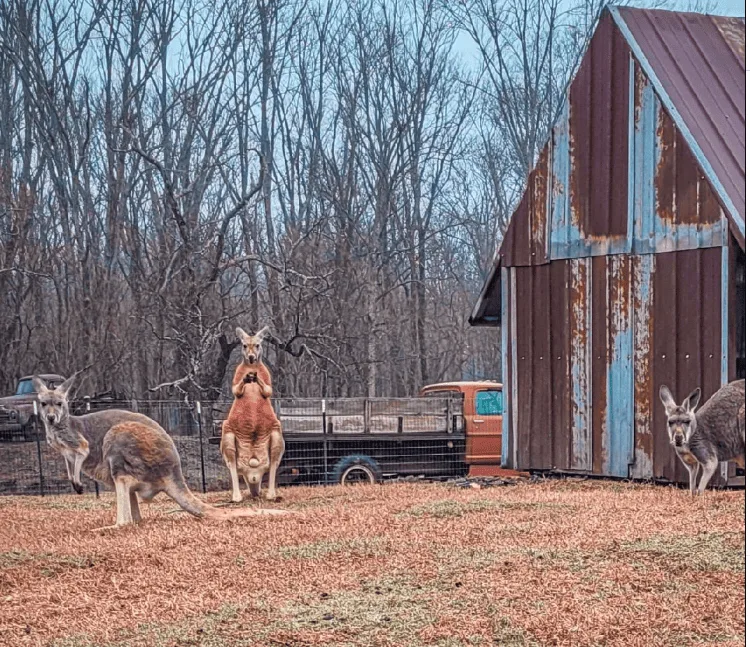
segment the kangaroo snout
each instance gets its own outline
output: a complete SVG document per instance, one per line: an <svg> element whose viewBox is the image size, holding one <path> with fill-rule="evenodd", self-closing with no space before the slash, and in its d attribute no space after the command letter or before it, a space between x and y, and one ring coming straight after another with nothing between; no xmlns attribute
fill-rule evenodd
<svg viewBox="0 0 750 647"><path fill-rule="evenodd" d="M56 418L55 414L48 414L46 417L48 421L48 422L52 423L56 422Z"/></svg>

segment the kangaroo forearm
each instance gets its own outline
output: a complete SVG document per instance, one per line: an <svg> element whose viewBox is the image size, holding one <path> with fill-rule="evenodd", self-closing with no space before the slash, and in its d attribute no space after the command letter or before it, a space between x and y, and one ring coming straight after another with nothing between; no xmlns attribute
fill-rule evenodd
<svg viewBox="0 0 750 647"><path fill-rule="evenodd" d="M244 390L245 384L241 382L232 387L232 392L235 397L240 398L244 394Z"/></svg>
<svg viewBox="0 0 750 647"><path fill-rule="evenodd" d="M272 394L272 387L260 378L258 376L257 381L260 388L262 397L266 398L270 398Z"/></svg>

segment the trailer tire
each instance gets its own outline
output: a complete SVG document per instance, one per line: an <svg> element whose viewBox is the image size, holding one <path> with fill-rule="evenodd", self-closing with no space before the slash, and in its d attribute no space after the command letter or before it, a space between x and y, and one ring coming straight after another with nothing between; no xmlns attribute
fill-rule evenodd
<svg viewBox="0 0 750 647"><path fill-rule="evenodd" d="M332 474L332 480L336 483L342 485L357 483L367 483L374 484L382 481L382 472L377 462L369 456L363 455L349 455L338 461L334 467Z"/></svg>

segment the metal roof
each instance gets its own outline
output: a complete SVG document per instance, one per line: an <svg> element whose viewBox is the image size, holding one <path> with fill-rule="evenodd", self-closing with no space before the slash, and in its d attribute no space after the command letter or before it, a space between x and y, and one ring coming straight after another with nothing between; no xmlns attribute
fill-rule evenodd
<svg viewBox="0 0 750 647"><path fill-rule="evenodd" d="M744 247L745 236L745 84L744 60L745 46L745 19L658 10L645 10L626 7L609 7L610 11L639 63L643 67L669 113L684 137L706 176L713 186Z"/></svg>
<svg viewBox="0 0 750 647"><path fill-rule="evenodd" d="M589 238L600 239L610 245L619 233L624 243L630 213L613 211L613 204L627 206L627 177L638 162L618 153L629 143L614 139L628 118L616 115L628 107L628 101L616 88L627 88L629 74L617 63L629 49L637 63L635 73L644 75L672 122L671 132L656 132L666 152L654 178L656 185L676 186L674 196L657 195L657 202L675 203L674 213L658 213L671 225L700 223L706 229L704 219L720 218L723 209L736 239L745 248L745 19L610 6L604 10L582 62L569 87L567 106L575 104L577 119L571 114L562 116L549 141L555 141L555 150L567 160L565 144L570 148L578 174L590 191L586 205L574 205ZM550 226L542 212L548 209L548 170L560 164L549 156L550 143L544 148L509 225L469 319L470 325L500 326L500 266L525 266L549 262L550 258L544 253ZM683 213L680 191L686 193L685 177L697 186L700 214ZM676 175L678 182L663 178L660 185L658 173ZM576 186L563 186L566 199ZM664 231L666 238L674 234L673 227ZM592 154L597 164L585 164ZM687 164L689 173L679 173ZM616 190L618 201L610 199Z"/></svg>

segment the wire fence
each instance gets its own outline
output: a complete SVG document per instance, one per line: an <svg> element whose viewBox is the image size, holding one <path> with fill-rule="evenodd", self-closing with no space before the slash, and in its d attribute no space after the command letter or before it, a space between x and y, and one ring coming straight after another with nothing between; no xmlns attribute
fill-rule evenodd
<svg viewBox="0 0 750 647"><path fill-rule="evenodd" d="M464 425L460 395L442 398L369 399L365 398L315 399L274 399L273 404L282 425L286 448L278 474L278 485L335 483L357 480L377 480L396 476L417 475L450 477L466 474ZM220 452L221 425L231 406L231 401L206 403L178 401L112 401L100 402L83 400L71 403L71 414L80 415L104 409L121 409L143 413L158 422L172 437L180 456L183 473L190 489L201 492L231 489L230 475ZM72 493L63 458L47 444L43 425L36 415L0 418L0 494L27 495L46 495ZM84 476L83 483L86 491L98 493L102 486Z"/></svg>

